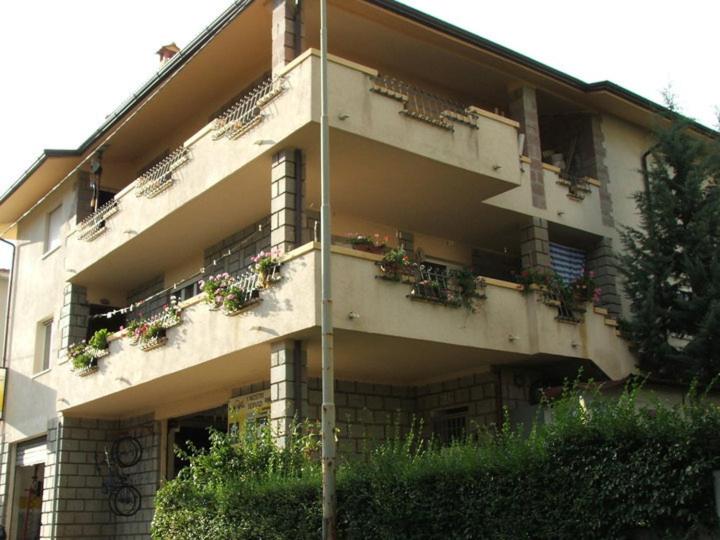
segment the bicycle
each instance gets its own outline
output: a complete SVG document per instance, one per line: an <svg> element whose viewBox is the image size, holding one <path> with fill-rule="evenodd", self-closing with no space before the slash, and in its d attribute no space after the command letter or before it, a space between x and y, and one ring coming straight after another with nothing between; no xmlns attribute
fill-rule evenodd
<svg viewBox="0 0 720 540"><path fill-rule="evenodd" d="M110 453L106 447L104 451L105 456L104 463L107 470L107 475L104 475L102 465L97 452L95 455L95 465L97 474L103 478L102 485L102 492L108 496L109 504L111 512L118 516L128 517L133 515L139 511L141 504L142 497L138 489L133 486L128 475L123 473L120 466L123 463L116 458L116 452L113 452L115 458L111 458Z"/></svg>

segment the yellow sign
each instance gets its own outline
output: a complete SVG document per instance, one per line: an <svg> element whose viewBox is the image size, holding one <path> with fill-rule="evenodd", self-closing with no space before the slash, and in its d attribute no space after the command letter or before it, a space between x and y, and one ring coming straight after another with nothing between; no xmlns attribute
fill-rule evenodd
<svg viewBox="0 0 720 540"><path fill-rule="evenodd" d="M0 420L4 419L4 415L5 395L7 379L7 368L0 368Z"/></svg>
<svg viewBox="0 0 720 540"><path fill-rule="evenodd" d="M270 396L270 389L250 394L231 399L228 403L228 432L232 435L236 435L240 433L248 423L259 424L265 423L269 420L271 399Z"/></svg>

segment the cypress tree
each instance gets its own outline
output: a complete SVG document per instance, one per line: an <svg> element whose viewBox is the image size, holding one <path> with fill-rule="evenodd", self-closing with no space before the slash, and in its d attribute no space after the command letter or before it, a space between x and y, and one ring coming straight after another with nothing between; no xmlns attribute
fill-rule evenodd
<svg viewBox="0 0 720 540"><path fill-rule="evenodd" d="M651 149L646 174L646 190L634 196L640 216L640 227L627 227L620 231L625 252L620 257L626 290L631 302L631 317L623 322L622 328L633 344L642 371L661 378L683 380L696 377L706 381L720 373L720 190L716 184L720 179L720 150L717 140L710 140L690 131L690 122L673 112L673 122L669 128L656 131L656 145Z"/></svg>

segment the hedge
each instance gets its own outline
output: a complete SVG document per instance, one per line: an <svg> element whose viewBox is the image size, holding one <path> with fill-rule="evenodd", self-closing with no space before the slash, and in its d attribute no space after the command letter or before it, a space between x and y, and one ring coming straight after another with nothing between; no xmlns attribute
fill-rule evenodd
<svg viewBox="0 0 720 540"><path fill-rule="evenodd" d="M633 538L645 530L664 538L714 538L720 530L714 507L712 471L720 468L720 409L709 401L691 396L683 406L669 407L659 403L644 408L637 404L637 389L630 389L618 399L606 399L596 394L590 402L571 392L552 405L554 422L534 427L529 437L507 427L499 432L481 431L446 448L420 439L414 433L385 443L362 460L344 463L338 471L338 537L350 539L564 539ZM288 449L278 449L267 432L247 434L242 442L215 433L211 450L185 456L190 463L177 478L163 486L157 494L152 533L155 539L260 539L267 540L319 538L321 527L321 478L317 455L317 437L304 425Z"/></svg>

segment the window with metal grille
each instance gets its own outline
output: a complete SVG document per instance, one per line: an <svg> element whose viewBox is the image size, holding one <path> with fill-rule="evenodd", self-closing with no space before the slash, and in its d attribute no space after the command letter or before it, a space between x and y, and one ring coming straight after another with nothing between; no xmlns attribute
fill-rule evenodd
<svg viewBox="0 0 720 540"><path fill-rule="evenodd" d="M433 428L433 433L437 440L444 444L448 444L455 440L463 439L467 432L467 419L468 407L464 406L435 411L432 416Z"/></svg>

